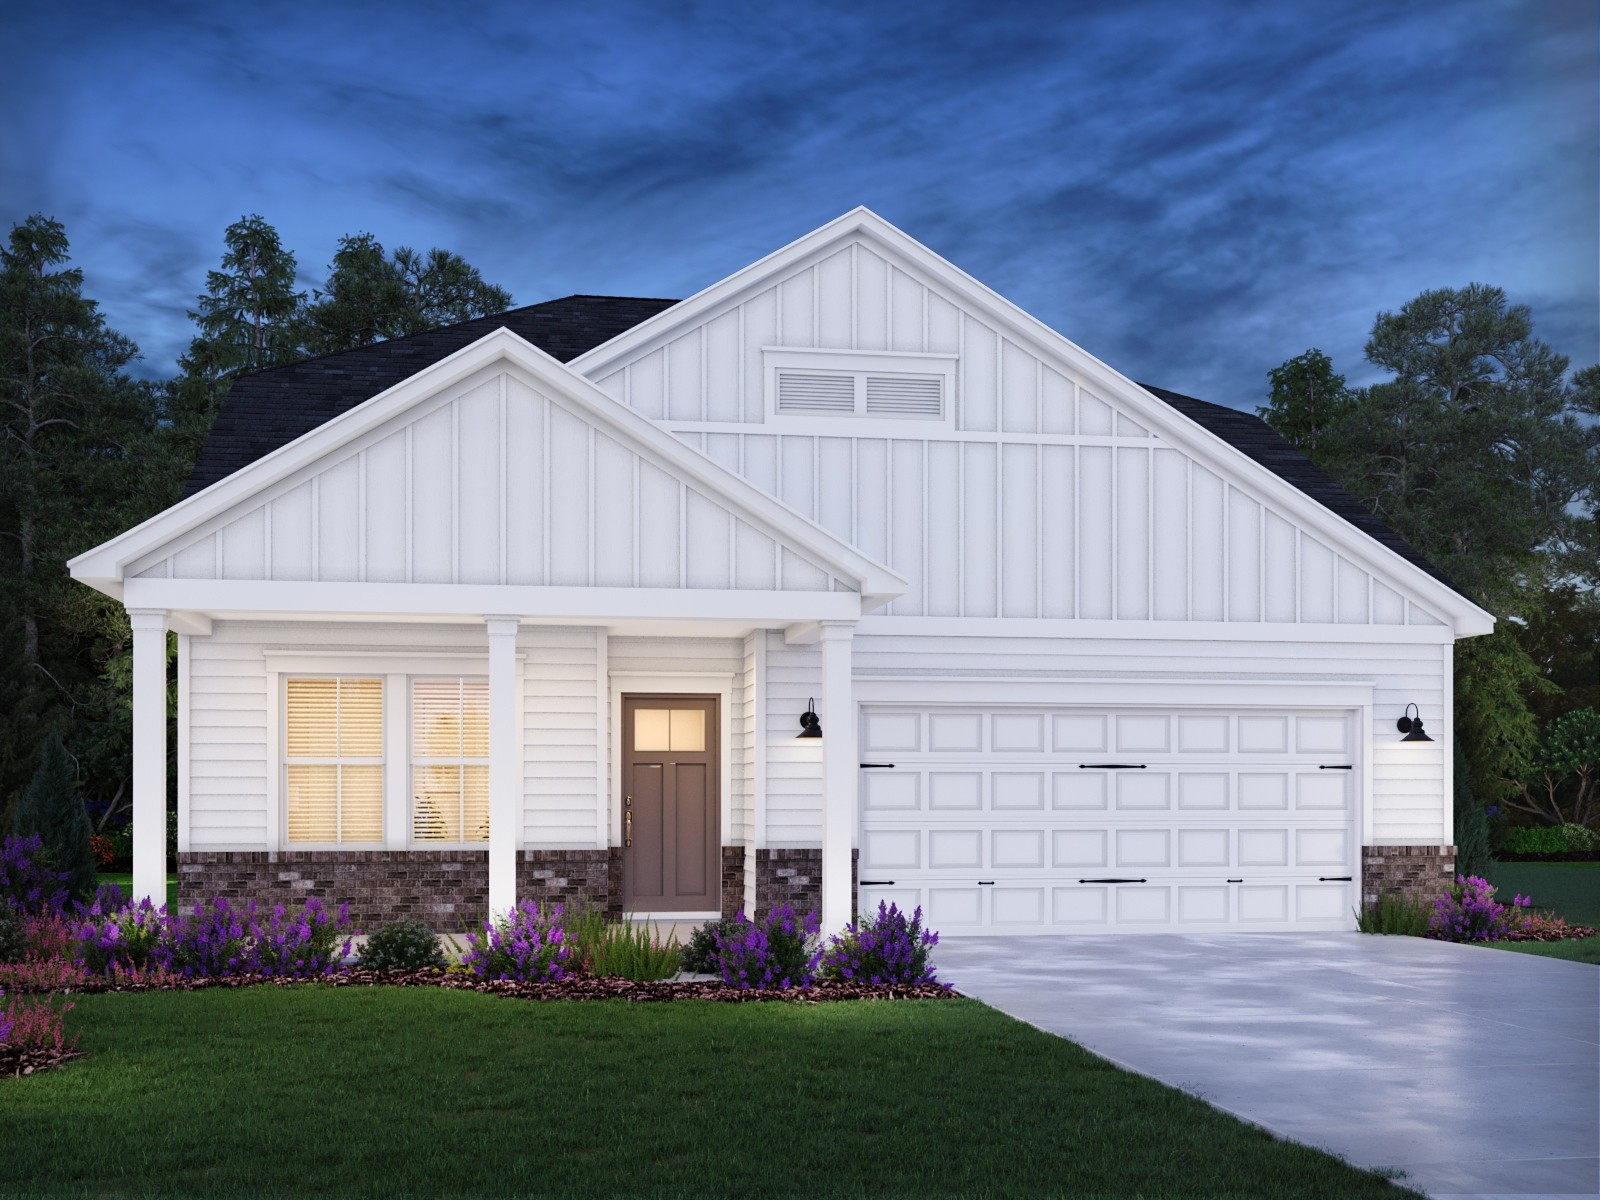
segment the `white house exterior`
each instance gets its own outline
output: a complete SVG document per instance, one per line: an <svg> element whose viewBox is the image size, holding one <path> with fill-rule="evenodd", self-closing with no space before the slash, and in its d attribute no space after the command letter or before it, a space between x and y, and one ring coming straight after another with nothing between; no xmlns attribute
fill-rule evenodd
<svg viewBox="0 0 1600 1200"><path fill-rule="evenodd" d="M582 297L255 376L237 387L207 451L217 480L140 526L71 562L73 576L123 601L134 624L135 891L161 896L167 630L177 631L180 889L267 898L313 889L371 922L404 912L453 929L529 895L686 918L794 902L819 906L828 928L884 898L922 907L942 934L1349 928L1362 893L1451 870L1452 643L1493 623L1252 419L1134 384L868 211L859 208L687 300L665 307L563 363L512 330L554 328ZM250 429L341 372L354 372L346 402L292 440ZM414 352L399 381L361 393L360 369ZM1413 703L1435 741L1403 744L1395 720ZM813 700L823 736L796 737Z"/></svg>

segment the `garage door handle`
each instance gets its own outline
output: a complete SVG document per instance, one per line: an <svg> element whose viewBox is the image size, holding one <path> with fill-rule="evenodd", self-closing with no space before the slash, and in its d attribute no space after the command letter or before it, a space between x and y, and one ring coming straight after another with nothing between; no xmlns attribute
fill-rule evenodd
<svg viewBox="0 0 1600 1200"><path fill-rule="evenodd" d="M895 886L895 880L864 880L858 880L858 886Z"/></svg>
<svg viewBox="0 0 1600 1200"><path fill-rule="evenodd" d="M1352 765L1344 764L1346 765L1319 765L1318 770L1353 770Z"/></svg>
<svg viewBox="0 0 1600 1200"><path fill-rule="evenodd" d="M1345 882L1352 881L1352 877L1348 876L1341 877L1319 877L1319 881L1323 882L1334 881L1341 881Z"/></svg>
<svg viewBox="0 0 1600 1200"><path fill-rule="evenodd" d="M1079 878L1079 884L1110 884L1133 883L1144 883L1148 881L1144 878L1128 878L1112 877L1110 878Z"/></svg>
<svg viewBox="0 0 1600 1200"><path fill-rule="evenodd" d="M884 763L873 762L869 763L859 763L861 769L892 769L896 765L893 763Z"/></svg>
<svg viewBox="0 0 1600 1200"><path fill-rule="evenodd" d="M1102 763L1098 764L1080 763L1078 769L1147 769L1147 764L1117 763Z"/></svg>

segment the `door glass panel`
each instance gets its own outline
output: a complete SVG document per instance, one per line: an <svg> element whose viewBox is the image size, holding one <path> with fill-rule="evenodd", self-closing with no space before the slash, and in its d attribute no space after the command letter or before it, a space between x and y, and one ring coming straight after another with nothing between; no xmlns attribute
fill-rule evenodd
<svg viewBox="0 0 1600 1200"><path fill-rule="evenodd" d="M635 751L665 751L671 749L670 738L669 711L664 709L641 709L635 709L634 746Z"/></svg>
<svg viewBox="0 0 1600 1200"><path fill-rule="evenodd" d="M675 709L670 711L670 749L674 751L701 752L705 751L705 712L701 709Z"/></svg>

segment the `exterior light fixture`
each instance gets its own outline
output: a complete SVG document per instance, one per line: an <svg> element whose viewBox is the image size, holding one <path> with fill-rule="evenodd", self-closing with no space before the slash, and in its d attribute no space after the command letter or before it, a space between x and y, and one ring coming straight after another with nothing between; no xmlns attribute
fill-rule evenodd
<svg viewBox="0 0 1600 1200"><path fill-rule="evenodd" d="M1396 727L1404 736L1401 742L1431 742L1435 740L1424 731L1423 721L1415 703L1407 704L1406 710L1407 714L1415 712L1416 716L1404 715L1397 720Z"/></svg>
<svg viewBox="0 0 1600 1200"><path fill-rule="evenodd" d="M800 739L822 737L822 731L819 717L815 710L815 704L814 699L808 699L808 709L800 715L799 720L802 730L796 737Z"/></svg>

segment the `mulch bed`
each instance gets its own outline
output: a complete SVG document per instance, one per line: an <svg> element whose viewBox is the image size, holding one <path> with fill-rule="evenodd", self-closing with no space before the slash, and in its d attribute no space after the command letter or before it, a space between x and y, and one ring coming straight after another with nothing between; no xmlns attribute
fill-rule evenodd
<svg viewBox="0 0 1600 1200"><path fill-rule="evenodd" d="M616 978L579 975L555 982L521 982L509 980L480 980L474 976L430 970L386 971L352 968L308 981L245 974L214 978L172 978L156 981L132 981L91 977L62 990L87 994L160 991L182 991L259 986L297 986L310 983L333 987L391 986L396 987L433 987L477 992L527 1000L595 1000L618 999L642 1002L697 1000L719 1002L764 1002L815 1003L854 1000L948 999L957 995L951 988L940 984L880 985L852 982L820 981L808 987L782 990L739 989L718 981L663 981L637 982Z"/></svg>
<svg viewBox="0 0 1600 1200"><path fill-rule="evenodd" d="M12 1076L17 1077L30 1075L59 1066L70 1060L81 1056L76 1050L69 1048L57 1049L53 1048L25 1049L21 1047L0 1044L0 1077Z"/></svg>

